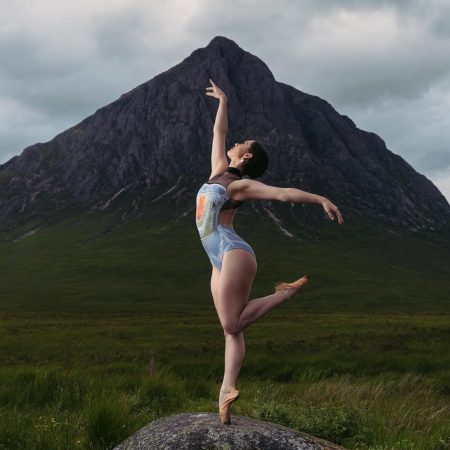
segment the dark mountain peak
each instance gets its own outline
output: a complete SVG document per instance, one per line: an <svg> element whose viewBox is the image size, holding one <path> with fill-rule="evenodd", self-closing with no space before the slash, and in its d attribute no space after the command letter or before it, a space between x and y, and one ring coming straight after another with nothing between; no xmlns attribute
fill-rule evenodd
<svg viewBox="0 0 450 450"><path fill-rule="evenodd" d="M228 97L229 127L226 146L247 139L257 139L266 149L270 158L269 170L262 181L279 186L291 186L328 197L339 206L348 222L360 216L391 226L414 230L450 229L450 205L430 181L418 173L401 158L387 149L383 140L375 134L358 129L350 118L340 114L327 102L319 97L307 94L276 80L265 63L226 37L216 36L204 47L194 51L180 63L131 90L74 126L60 133L49 142L30 145L19 155L0 166L0 226L14 227L31 219L48 216L71 205L102 211L117 208L121 218L131 216L155 216L156 209L166 211L168 217L177 217L176 209L186 214L192 210L197 187L210 175L210 154L213 124L217 109L217 100L204 94L211 78L222 88ZM321 215L304 205L280 206L255 204L261 213L288 220L302 220Z"/></svg>
<svg viewBox="0 0 450 450"><path fill-rule="evenodd" d="M256 56L244 50L232 40L222 36L215 36L207 46L194 50L189 56L179 63L121 96L116 102L128 102L130 98L140 94L152 97L162 95L168 90L172 96L176 92L186 92L190 90L195 90L202 95L206 87L210 85L209 79L211 79L221 87L236 106L245 101L249 91L254 95L257 91L259 99L262 93L269 95L277 89L277 83L272 73L266 64ZM206 103L212 105L211 101L204 99ZM98 109L97 113L109 106ZM254 99L246 101L248 103ZM258 104L262 100L257 100Z"/></svg>
<svg viewBox="0 0 450 450"><path fill-rule="evenodd" d="M164 74L170 73L173 76L178 76L181 72L189 77L189 71L195 78L195 82L208 82L208 77L219 83L220 80L226 80L231 82L229 87L239 88L245 86L243 83L247 79L249 83L274 83L275 81L273 74L265 63L256 56L244 50L232 40L221 36L217 36L211 40L207 46L196 50L188 57L179 64L168 71Z"/></svg>
<svg viewBox="0 0 450 450"><path fill-rule="evenodd" d="M222 36L215 36L209 43L205 48L207 49L220 51L230 53L234 52L243 53L244 51L237 43L230 39L226 37Z"/></svg>

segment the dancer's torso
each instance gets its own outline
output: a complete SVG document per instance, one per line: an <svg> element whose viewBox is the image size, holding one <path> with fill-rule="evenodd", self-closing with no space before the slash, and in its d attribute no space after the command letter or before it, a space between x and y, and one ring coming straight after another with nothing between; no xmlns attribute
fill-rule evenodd
<svg viewBox="0 0 450 450"><path fill-rule="evenodd" d="M233 218L237 208L243 204L243 201L233 200L228 197L227 188L231 182L241 179L240 175L227 171L214 177L204 183L198 192L196 202L196 223L201 239L205 238L212 234L219 224L228 226L232 226Z"/></svg>

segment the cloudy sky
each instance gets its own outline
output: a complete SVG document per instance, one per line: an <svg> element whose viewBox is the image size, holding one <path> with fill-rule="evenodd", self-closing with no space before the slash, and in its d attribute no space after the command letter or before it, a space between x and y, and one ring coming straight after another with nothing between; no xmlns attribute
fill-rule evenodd
<svg viewBox="0 0 450 450"><path fill-rule="evenodd" d="M54 136L135 87L178 63L196 49L205 46L217 35L225 36L235 41L239 46L262 59L272 71L276 79L327 100L339 113L349 115L359 128L374 132L381 136L390 150L400 155L419 172L431 179L450 202L450 2L446 0L262 0L94 0L0 0L0 163L5 162L31 144L51 140Z"/></svg>

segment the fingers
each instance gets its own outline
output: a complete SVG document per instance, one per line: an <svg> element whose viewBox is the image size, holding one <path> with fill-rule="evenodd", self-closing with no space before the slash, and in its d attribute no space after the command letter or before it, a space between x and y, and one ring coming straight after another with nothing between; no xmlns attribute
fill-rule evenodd
<svg viewBox="0 0 450 450"><path fill-rule="evenodd" d="M210 79L211 80L209 80L212 85L213 86L206 87L207 90L219 90L216 84Z"/></svg>
<svg viewBox="0 0 450 450"><path fill-rule="evenodd" d="M330 220L334 220L334 214L335 214L338 220L339 225L340 224L344 223L343 217L342 216L339 210L335 205L331 204L331 208L328 204L325 208L325 210Z"/></svg>
<svg viewBox="0 0 450 450"><path fill-rule="evenodd" d="M206 87L206 95L216 97L214 98L219 98L219 96L221 93L221 91L214 82L210 79L208 80L211 82L212 86Z"/></svg>
<svg viewBox="0 0 450 450"><path fill-rule="evenodd" d="M334 213L335 213L338 220L338 223L341 224L344 222L343 218L340 212L336 206L336 210L335 208ZM332 220L334 220L334 217L332 217Z"/></svg>

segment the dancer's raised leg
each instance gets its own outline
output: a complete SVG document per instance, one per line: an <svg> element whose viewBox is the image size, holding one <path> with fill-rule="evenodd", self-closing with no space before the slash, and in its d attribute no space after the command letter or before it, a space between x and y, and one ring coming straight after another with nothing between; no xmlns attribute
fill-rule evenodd
<svg viewBox="0 0 450 450"><path fill-rule="evenodd" d="M241 249L235 249L225 253L222 262L222 269L220 273L220 279L218 295L219 318L225 331L230 334L237 334L260 318L272 309L289 298L298 291L302 284L307 282L306 277L299 282L296 288L292 288L287 284L282 284L283 289L278 289L274 293L267 296L248 301L250 290L256 271L256 261L253 255L246 251Z"/></svg>

